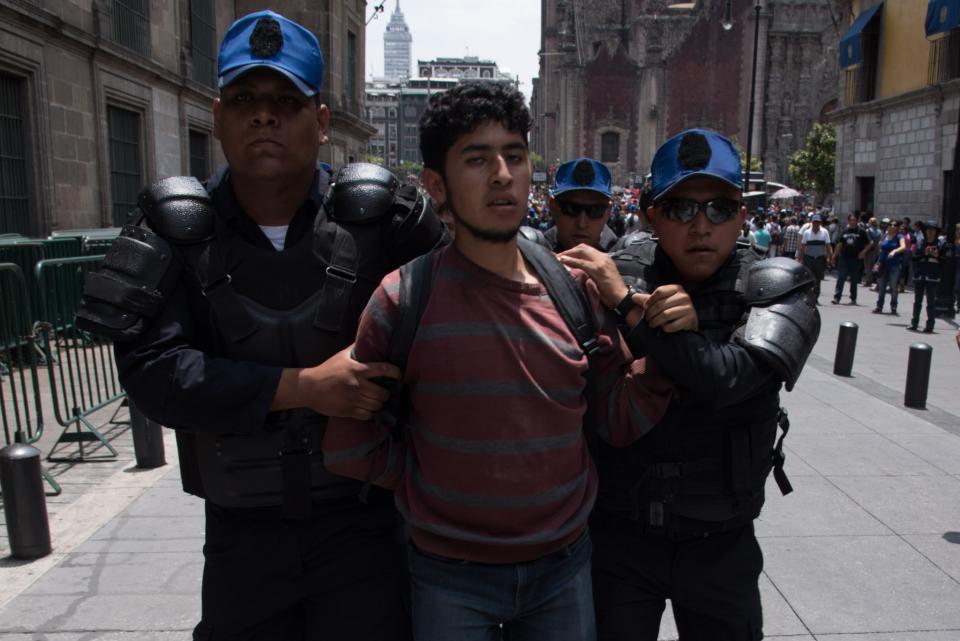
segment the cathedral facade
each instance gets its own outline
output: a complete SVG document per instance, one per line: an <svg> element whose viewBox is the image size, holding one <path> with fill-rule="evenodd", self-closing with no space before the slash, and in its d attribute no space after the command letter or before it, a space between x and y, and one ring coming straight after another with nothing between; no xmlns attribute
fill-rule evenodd
<svg viewBox="0 0 960 641"><path fill-rule="evenodd" d="M748 137L750 91L756 6L754 0L704 0L683 3L665 0L543 0L539 78L535 79L531 103L534 116L533 148L550 166L582 154L606 161L618 183L642 181L657 146L674 133L693 127L707 127L735 137L744 148ZM763 162L766 179L789 183L787 160L802 144L811 127L836 105L838 72L836 61L837 44L848 23L843 0L760 0L752 155ZM724 25L728 3L732 21Z"/></svg>

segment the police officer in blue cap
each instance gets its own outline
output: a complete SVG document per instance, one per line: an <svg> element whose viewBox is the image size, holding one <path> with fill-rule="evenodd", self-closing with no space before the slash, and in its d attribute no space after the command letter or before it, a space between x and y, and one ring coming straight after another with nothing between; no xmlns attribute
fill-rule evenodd
<svg viewBox="0 0 960 641"><path fill-rule="evenodd" d="M544 233L545 239L554 251L561 252L583 243L607 252L617 242L617 237L607 224L611 214L612 185L609 169L602 163L590 158L582 157L564 163L557 169L554 187L550 190L549 210L556 225Z"/></svg>
<svg viewBox="0 0 960 641"><path fill-rule="evenodd" d="M624 334L634 355L652 359L676 385L677 393L662 421L631 447L618 450L600 444L597 459L601 485L591 525L598 640L656 641L666 598L671 600L680 640L751 641L762 638L762 615L758 582L763 560L752 526L764 502L764 483L772 469L782 493L791 491L783 469L782 435L777 441L778 424L785 434L788 424L778 402L781 386L792 389L819 333L820 321L811 296L816 282L807 267L787 258L760 259L748 248L738 250L736 240L747 213L741 202L742 176L739 154L731 142L714 131L694 129L670 138L656 152L652 167L652 205L647 212L658 240L633 243L611 257L581 247L563 255L564 262L585 269L596 281L604 302L625 319L639 305L645 318ZM688 296L694 309L695 326L673 327L689 312L682 301Z"/></svg>
<svg viewBox="0 0 960 641"><path fill-rule="evenodd" d="M359 316L374 288L385 274L437 244L443 227L413 187L402 187L391 173L373 165L347 165L334 176L317 159L320 146L327 141L328 109L318 99L324 65L317 38L304 27L272 11L262 11L241 17L227 30L219 54L219 96L213 104L214 130L228 163L205 184L183 177L164 179L141 192L138 210L105 257L103 269L88 280L79 322L87 328L115 338L120 380L141 411L153 420L176 429L184 489L205 499L206 534L201 616L194 639L247 639L402 640L410 637L404 601L408 588L391 497L375 490L361 496L362 484L326 472L320 446L328 416L370 418L388 395L373 378L397 378L400 372L388 363L355 363L349 354Z"/></svg>

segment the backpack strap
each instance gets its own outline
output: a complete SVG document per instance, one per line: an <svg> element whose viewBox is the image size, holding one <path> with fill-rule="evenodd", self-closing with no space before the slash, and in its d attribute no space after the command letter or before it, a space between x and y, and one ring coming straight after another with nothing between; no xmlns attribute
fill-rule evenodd
<svg viewBox="0 0 960 641"><path fill-rule="evenodd" d="M587 357L591 357L598 350L597 330L592 309L582 290L574 280L569 272L559 261L553 253L543 247L524 238L518 238L518 246L523 257L534 269L547 290L551 299Z"/></svg>
<svg viewBox="0 0 960 641"><path fill-rule="evenodd" d="M399 301L398 311L391 335L386 360L404 370L423 313L429 298L432 283L434 254L432 252L420 256L400 267Z"/></svg>
<svg viewBox="0 0 960 641"><path fill-rule="evenodd" d="M590 452L595 460L599 450L599 437L596 426L597 393L596 388L596 369L592 361L599 347L597 339L597 328L592 308L587 298L568 270L563 266L552 252L537 244L524 238L518 238L518 246L523 257L533 268L536 272L561 316L568 326L588 360L585 390L587 405L583 421L584 435Z"/></svg>
<svg viewBox="0 0 960 641"><path fill-rule="evenodd" d="M402 266L399 271L400 275L398 309L389 340L386 357L387 361L404 370L424 311L428 301L432 284L434 253L431 252L420 256ZM403 439L402 431L409 418L410 406L409 394L401 380L385 379L378 381L390 391L390 397L375 417L375 421L388 426L394 439ZM363 504L367 502L370 486L373 482L372 465L360 491L359 497Z"/></svg>

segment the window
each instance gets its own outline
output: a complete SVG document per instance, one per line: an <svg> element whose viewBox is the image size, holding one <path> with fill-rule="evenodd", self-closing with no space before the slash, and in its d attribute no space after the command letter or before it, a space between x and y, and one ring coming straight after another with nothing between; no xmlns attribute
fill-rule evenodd
<svg viewBox="0 0 960 641"><path fill-rule="evenodd" d="M348 30L346 43L345 70L344 79L345 77L345 91L348 105L354 104L356 89L356 35Z"/></svg>
<svg viewBox="0 0 960 641"><path fill-rule="evenodd" d="M216 75L216 52L217 48L216 35L215 9L213 0L191 0L190 5L191 54L192 66L191 76L193 80L209 86L214 86Z"/></svg>
<svg viewBox="0 0 960 641"><path fill-rule="evenodd" d="M928 84L936 84L960 77L960 29L953 29L942 37L930 42L928 69Z"/></svg>
<svg viewBox="0 0 960 641"><path fill-rule="evenodd" d="M862 61L856 66L846 70L845 105L874 101L876 94L880 41L880 20L872 19L861 32Z"/></svg>
<svg viewBox="0 0 960 641"><path fill-rule="evenodd" d="M601 161L605 163L612 163L619 162L620 140L620 135L615 132L607 132L601 135Z"/></svg>
<svg viewBox="0 0 960 641"><path fill-rule="evenodd" d="M28 192L28 169L26 153L26 125L25 112L26 80L0 73L0 233L18 233L26 235L30 233L30 210Z"/></svg>
<svg viewBox="0 0 960 641"><path fill-rule="evenodd" d="M112 0L110 7L112 11L111 20L111 37L113 41L146 56L150 56L149 0Z"/></svg>
<svg viewBox="0 0 960 641"><path fill-rule="evenodd" d="M189 150L190 174L202 182L208 178L210 173L209 160L209 136L204 132L191 129L189 132Z"/></svg>
<svg viewBox="0 0 960 641"><path fill-rule="evenodd" d="M126 223L128 215L137 205L137 196L142 184L142 159L140 147L140 114L120 107L107 106L109 160L110 164L110 181L113 221L114 225L121 226Z"/></svg>

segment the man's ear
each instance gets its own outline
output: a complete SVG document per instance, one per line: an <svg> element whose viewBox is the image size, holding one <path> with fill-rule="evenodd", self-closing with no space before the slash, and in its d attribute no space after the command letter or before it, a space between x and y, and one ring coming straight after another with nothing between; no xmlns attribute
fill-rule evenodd
<svg viewBox="0 0 960 641"><path fill-rule="evenodd" d="M328 143L329 139L327 134L329 126L330 114L328 107L324 104L320 104L317 110L317 120L319 128L319 143L321 146Z"/></svg>
<svg viewBox="0 0 960 641"><path fill-rule="evenodd" d="M447 197L445 182L439 172L429 168L424 168L421 175L421 182L431 197L433 201L439 205L446 204L448 195Z"/></svg>

